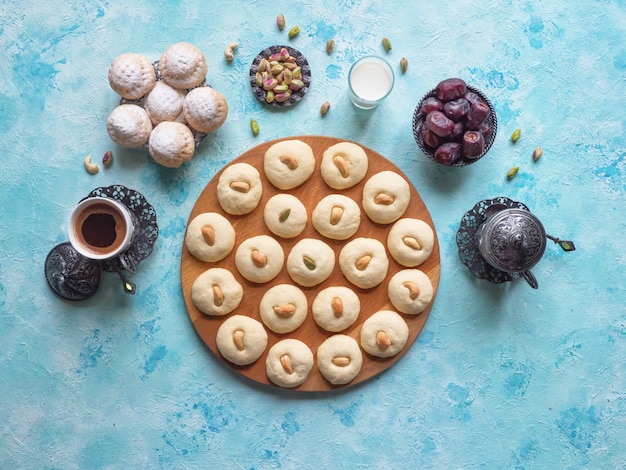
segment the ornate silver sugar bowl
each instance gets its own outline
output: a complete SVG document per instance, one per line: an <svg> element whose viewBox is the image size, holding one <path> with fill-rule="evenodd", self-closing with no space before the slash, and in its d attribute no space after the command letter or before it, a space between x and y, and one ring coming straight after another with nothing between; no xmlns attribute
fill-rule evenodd
<svg viewBox="0 0 626 470"><path fill-rule="evenodd" d="M574 242L561 240L547 234L541 221L523 204L504 197L481 201L465 214L457 234L457 241L460 259L476 277L482 278L494 283L499 283L520 278L525 279L532 288L538 288L538 282L531 270L543 257L548 239L554 241L565 251L575 251Z"/></svg>

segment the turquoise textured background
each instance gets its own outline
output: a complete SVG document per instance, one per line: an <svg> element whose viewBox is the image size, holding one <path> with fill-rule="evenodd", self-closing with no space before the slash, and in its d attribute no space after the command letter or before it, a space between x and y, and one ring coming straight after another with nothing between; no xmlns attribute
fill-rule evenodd
<svg viewBox="0 0 626 470"><path fill-rule="evenodd" d="M245 469L360 468L626 468L626 308L626 259L624 252L626 174L623 101L626 94L626 5L620 0L530 2L457 0L422 2L400 0L273 2L66 1L30 2L4 0L0 6L0 133L2 137L0 214L0 468L232 468ZM298 134L320 134L358 141L391 159L412 181L432 214L441 246L441 282L432 312L418 341L394 367L366 383L334 393L305 395L251 384L220 363L198 338L186 312L180 288L180 256L186 221L201 190L222 166L262 141ZM107 83L110 62L123 52L138 52L156 60L167 45L189 41L204 51L209 67L208 82L226 96L230 109L226 124L203 142L193 160L176 170L159 167L144 150L123 150L110 142L104 122L118 99ZM140 191L157 210L160 235L153 254L139 266L137 296L123 295L116 275L107 274L97 294L83 303L67 303L50 292L42 272L48 250L67 239L66 224L71 208L95 187L122 184ZM575 240L578 251L566 255L551 243L535 270L540 286L536 292L521 281L498 286L474 278L458 259L455 238L461 216L481 199L505 196L526 203L552 234ZM498 114L499 132L490 153L476 164L460 170L439 167L421 154L412 137L411 118L419 98L442 78L460 76L489 95ZM304 100L285 113L266 108L254 98L247 81L248 67L259 50L286 42L304 53L312 67L312 85ZM369 113L354 109L347 96L346 77L352 61L364 54L383 54L398 72L400 57L407 56L410 66L384 104ZM115 165L90 177L81 162L89 154L97 161L111 148ZM236 40L240 45L231 64L223 59L224 46ZM282 11L288 23L283 33L276 30L275 16ZM513 164L521 167L516 179L507 182L506 173ZM248 123L257 118L262 132L253 138ZM286 32L299 24L301 35L289 42ZM518 126L523 137L513 146L508 137ZM318 110L327 99L333 108L323 119ZM535 164L530 154L541 145L545 155ZM387 55L380 44L386 35L394 47ZM336 50L327 56L324 45L332 36Z"/></svg>

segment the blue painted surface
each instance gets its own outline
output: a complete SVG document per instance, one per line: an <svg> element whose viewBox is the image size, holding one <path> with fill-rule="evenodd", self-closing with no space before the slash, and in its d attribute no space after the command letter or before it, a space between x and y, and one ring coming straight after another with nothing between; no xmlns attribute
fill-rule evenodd
<svg viewBox="0 0 626 470"><path fill-rule="evenodd" d="M50 0L46 2L3 1L0 7L0 132L3 144L0 188L0 468L226 468L259 469L326 468L626 468L624 433L626 426L626 259L621 242L626 223L626 179L623 99L626 94L626 5L619 0L581 2L439 1L200 2L137 1L129 3ZM222 365L198 338L186 313L179 282L182 239L189 214L201 190L222 166L261 141L307 133L357 140L391 159L408 176L428 206L436 226L441 248L441 284L425 329L408 353L392 368L367 383L332 394L300 395L250 384ZM113 145L106 134L105 119L118 100L106 82L108 66L121 52L137 52L156 59L169 44L187 40L204 51L209 66L208 81L226 96L230 110L225 126L205 140L193 160L177 171L158 167L143 150L123 150ZM157 210L160 233L155 249L133 278L139 289L136 297L122 295L116 276L108 274L95 297L76 305L55 298L43 278L43 261L51 247L67 239L65 226L72 207L95 187L119 183L141 191ZM541 286L537 292L520 282L497 286L473 278L457 257L455 235L461 217L476 201L502 195L526 203L553 234L574 239L578 250L566 255L551 244L535 271ZM441 79L458 75L486 92L497 110L500 130L490 153L476 164L460 170L438 167L421 155L413 139L410 122L417 100ZM313 69L313 85L303 101L286 113L264 108L249 91L246 72L254 56L267 46L288 42L286 31L297 23L303 32L289 43L304 53ZM350 64L363 54L385 54L379 41L388 35L394 47L386 57L399 70L399 59L406 55L410 65L383 106L366 114L350 106L345 81ZM86 154L98 159L109 148L115 153L115 165L91 177L81 165ZM241 44L231 65L224 61L222 49L233 40ZM275 15L284 12L288 27L280 33L275 26ZM258 119L262 133L254 139L249 130L249 119ZM328 99L333 107L325 119L319 116L319 106ZM530 157L535 146L543 146L544 156L535 164ZM324 45L329 37L336 39L336 51L328 57ZM519 126L523 137L513 146L508 137ZM507 182L506 171L519 164L519 176Z"/></svg>

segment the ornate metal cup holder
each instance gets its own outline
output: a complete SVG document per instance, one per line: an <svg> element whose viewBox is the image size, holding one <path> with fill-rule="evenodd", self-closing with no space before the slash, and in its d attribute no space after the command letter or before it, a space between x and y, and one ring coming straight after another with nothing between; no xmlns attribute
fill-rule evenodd
<svg viewBox="0 0 626 470"><path fill-rule="evenodd" d="M537 288L537 282L528 269L540 259L545 248L545 241L541 244L537 243L536 252L531 249L529 253L528 265L517 266L515 270L505 271L496 268L485 259L481 253L480 246L481 229L488 218L506 209L511 209L530 212L527 206L520 202L513 201L505 197L499 197L494 199L483 200L479 202L462 217L456 236L459 258L469 269L474 276L497 284L523 278L534 288ZM574 251L575 247L572 241L563 240L546 234L541 226L540 236L553 241L561 247L565 252ZM497 259L497 252L494 259L503 263L504 259ZM524 217L525 220L531 217Z"/></svg>
<svg viewBox="0 0 626 470"><path fill-rule="evenodd" d="M134 272L134 268L143 260L151 254L158 235L158 229L155 210L147 201L141 193L121 185L115 185L107 187L100 187L91 191L87 197L107 197L115 199L125 205L136 219L138 228L128 249L124 254L126 259L130 261L133 268L129 270L129 266L121 263L118 259L99 261L92 260L83 256L76 251L68 241L54 247L47 256L44 267L46 280L51 289L58 295L66 300L75 301L85 300L96 292L100 284L102 272L116 272L119 276L123 283L124 291L130 294L135 294L135 285L127 279L125 272Z"/></svg>
<svg viewBox="0 0 626 470"><path fill-rule="evenodd" d="M480 201L462 217L456 238L459 256L463 264L466 265L474 276L497 284L514 280L520 278L519 274L502 271L494 267L487 263L480 253L478 246L478 233L479 229L489 216L495 211L507 208L516 208L529 211L528 207L522 203L513 201L505 197L498 197L498 198Z"/></svg>

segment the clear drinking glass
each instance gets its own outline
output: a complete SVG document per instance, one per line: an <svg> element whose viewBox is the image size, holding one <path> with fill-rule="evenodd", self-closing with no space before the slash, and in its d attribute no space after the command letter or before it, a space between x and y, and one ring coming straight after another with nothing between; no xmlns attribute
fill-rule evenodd
<svg viewBox="0 0 626 470"><path fill-rule="evenodd" d="M370 109L375 107L385 98L389 95L393 88L395 79L393 71L391 67L386 61L379 57L375 56L366 56L361 58L351 66L348 77L350 98L355 106L364 109Z"/></svg>

